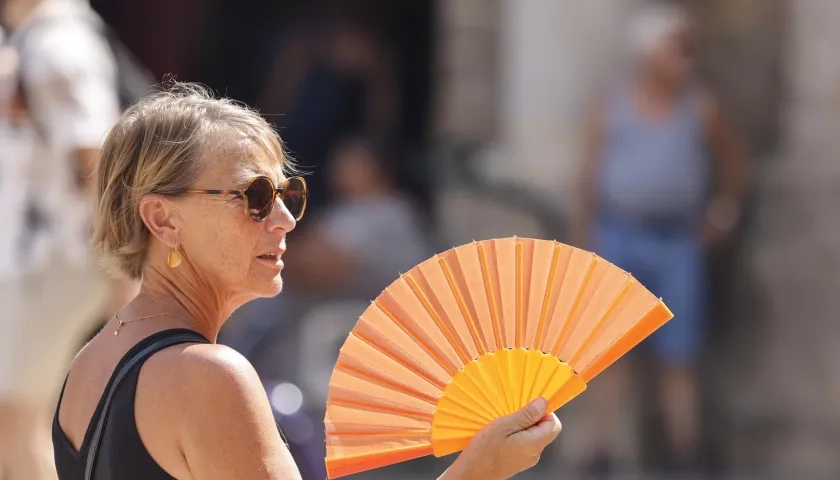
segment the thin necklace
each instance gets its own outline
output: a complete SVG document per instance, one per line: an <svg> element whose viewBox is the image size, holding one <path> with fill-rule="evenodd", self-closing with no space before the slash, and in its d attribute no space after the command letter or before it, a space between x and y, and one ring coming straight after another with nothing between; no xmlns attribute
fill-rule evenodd
<svg viewBox="0 0 840 480"><path fill-rule="evenodd" d="M184 320L189 324L190 328L195 329L193 322L182 316L177 314L169 313L162 313L151 315L139 317L128 320L121 320L115 312L114 318L117 322L117 327L113 335L117 336L122 326L125 324L140 320L148 319L157 317L166 316L168 315L180 318Z"/></svg>

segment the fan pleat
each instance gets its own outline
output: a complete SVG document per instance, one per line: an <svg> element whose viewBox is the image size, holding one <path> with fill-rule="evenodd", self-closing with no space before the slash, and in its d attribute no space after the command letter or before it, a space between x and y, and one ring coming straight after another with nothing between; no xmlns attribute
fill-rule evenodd
<svg viewBox="0 0 840 480"><path fill-rule="evenodd" d="M515 385L513 378L517 373L512 369L511 360L511 349L504 349L497 352L501 356L501 360L498 364L500 371L500 378L502 382L501 389L502 387L504 402L504 413L506 414L510 413L516 409L516 393L511 387Z"/></svg>
<svg viewBox="0 0 840 480"><path fill-rule="evenodd" d="M558 276L557 272L560 259L560 255L562 247L560 244L554 244L551 264L550 264L548 277L546 283L546 287L541 307L532 349L534 348L539 350L545 338L545 333L550 313L553 309L551 308L557 297L555 294L556 289L555 286Z"/></svg>
<svg viewBox="0 0 840 480"><path fill-rule="evenodd" d="M459 381L452 382L449 386L455 399L462 401L464 405L470 408L479 409L483 412L493 416L499 416L499 410L494 400L494 396L490 395L488 390L481 389L474 381L477 379L471 378L463 378Z"/></svg>
<svg viewBox="0 0 840 480"><path fill-rule="evenodd" d="M529 394L529 398L537 398L537 396L550 390L550 383L557 373L562 364L555 364L553 365L546 362L541 362L534 376L533 389Z"/></svg>
<svg viewBox="0 0 840 480"><path fill-rule="evenodd" d="M628 273L595 254L556 242L512 237L472 243L445 251L412 268L388 286L363 314L341 349L331 381L325 420L329 479L432 454L441 456L463 449L478 431L496 418L515 412L534 398L545 397L552 412L586 390L586 384L672 317L666 306Z"/></svg>
<svg viewBox="0 0 840 480"><path fill-rule="evenodd" d="M424 340L424 347L442 356L447 371L452 375L462 368L463 360L448 338L446 332L430 314L427 307L417 295L412 287L408 278L403 276L391 285L382 296L381 301L376 301L380 306L385 307L393 314L393 318L404 325Z"/></svg>
<svg viewBox="0 0 840 480"><path fill-rule="evenodd" d="M424 295L416 281L412 276L406 274L405 279L411 290L422 305L429 317L433 319L434 323L440 332L445 338L447 343L456 353L460 362L453 362L459 369L471 360L471 359L464 349L460 341L456 339L455 333L451 325L446 322L435 309L428 298Z"/></svg>
<svg viewBox="0 0 840 480"><path fill-rule="evenodd" d="M369 401L357 401L344 397L339 394L329 398L332 405L337 405L358 410L374 412L379 412L402 416L423 421L431 421L432 413L422 412L406 408L394 407L383 404L385 402Z"/></svg>
<svg viewBox="0 0 840 480"><path fill-rule="evenodd" d="M505 337L505 329L503 328L501 316L503 315L503 310L501 306L500 289L496 273L496 264L495 255L488 260L488 248L491 255L495 249L492 242L478 244L478 252L482 270L482 274L485 284L485 290L486 298L491 316L496 348L505 348L506 344Z"/></svg>
<svg viewBox="0 0 840 480"><path fill-rule="evenodd" d="M569 337L573 331L579 317L579 313L585 305L592 293L589 287L593 282L593 278L598 270L599 260L597 257L591 259L585 275L577 291L573 293L574 297L567 315L563 323L563 327L550 353L561 358L565 358L558 354L564 346L568 343Z"/></svg>
<svg viewBox="0 0 840 480"><path fill-rule="evenodd" d="M445 252L440 256L451 270L459 292L462 292L466 304L481 336L481 342L486 354L498 349L495 336L493 317L491 313L487 289L489 285L485 272L486 265L482 264L481 257L477 244L473 243L462 247Z"/></svg>
<svg viewBox="0 0 840 480"><path fill-rule="evenodd" d="M580 357L591 349L604 327L606 323L611 317L611 313L619 308L620 303L626 296L635 281L630 277L625 275L619 280L622 284L616 296L607 305L604 312L591 316L594 324L589 325L587 329L580 334L584 339L568 362L569 364L574 365L578 364Z"/></svg>
<svg viewBox="0 0 840 480"><path fill-rule="evenodd" d="M528 355L525 359L524 371L523 374L520 378L520 390L519 388L520 395L517 403L520 405L526 405L533 397L533 391L535 386L536 374L541 364L540 359Z"/></svg>
<svg viewBox="0 0 840 480"><path fill-rule="evenodd" d="M561 262L564 267L563 276L558 275L560 282L557 298L550 320L546 338L542 350L553 355L556 352L568 331L570 321L574 314L576 306L594 267L592 254L576 249L570 249L568 253Z"/></svg>
<svg viewBox="0 0 840 480"><path fill-rule="evenodd" d="M523 264L523 246L521 242L517 242L515 246L515 283L516 287L515 300L516 313L515 322L515 340L514 344L516 348L522 348L525 334L525 324L527 312L527 294L529 285L527 285L525 267Z"/></svg>
<svg viewBox="0 0 840 480"><path fill-rule="evenodd" d="M432 343L435 336L428 334L415 323L411 321L402 320L405 318L411 318L403 311L400 315L396 312L402 310L385 291L381 299L378 299L375 304L384 314L404 331L430 355L438 365L446 371L449 378L457 372L458 370L452 362L450 357L443 352L449 346L439 346L439 344Z"/></svg>
<svg viewBox="0 0 840 480"><path fill-rule="evenodd" d="M435 403L440 394L441 389L417 375L394 359L376 350L352 335L347 340L348 347L340 354L336 368L368 381L400 390L419 398L427 399Z"/></svg>
<svg viewBox="0 0 840 480"><path fill-rule="evenodd" d="M362 315L353 332L359 339L369 344L374 345L376 349L407 365L425 379L442 389L452 376L444 367L445 363L436 350L430 350L420 341L418 336L413 336L411 331L392 319L379 305L372 304Z"/></svg>
<svg viewBox="0 0 840 480"><path fill-rule="evenodd" d="M602 328L597 332L592 341L591 347L579 355L578 363L584 368L594 360L598 353L604 351L622 336L636 323L642 320L646 314L652 310L658 303L657 298L651 294L639 283L634 281L627 286L628 293L621 298L610 312L605 316ZM631 319L629 324L621 319Z"/></svg>
<svg viewBox="0 0 840 480"><path fill-rule="evenodd" d="M427 298L431 307L441 322L443 327L447 329L464 364L478 357L479 350L470 328L469 323L459 302L447 279L445 271L439 263L433 260L421 264L410 271L406 274L414 279L418 285L420 294Z"/></svg>
<svg viewBox="0 0 840 480"><path fill-rule="evenodd" d="M434 412L436 403L426 396L419 397L400 390L396 390L358 377L350 373L340 370L336 370L331 378L329 398L330 403L336 402L356 405L361 409L365 409L367 405L388 410L402 410L413 416L420 418L430 417Z"/></svg>
<svg viewBox="0 0 840 480"><path fill-rule="evenodd" d="M401 435L406 434L415 435L422 435L424 431L428 434L431 426L430 419L420 420L406 416L379 411L363 410L337 405L330 412L330 424L329 433L333 435L346 436L381 435Z"/></svg>
<svg viewBox="0 0 840 480"><path fill-rule="evenodd" d="M474 416L489 423L500 415L493 410L492 404L485 397L479 400L468 392L454 384L450 387L451 391L446 397L443 397L438 401L437 410L443 409L456 411L460 410L472 412Z"/></svg>
<svg viewBox="0 0 840 480"><path fill-rule="evenodd" d="M476 351L475 358L488 352L480 326L477 322L474 308L470 308L467 303L462 289L458 284L454 277L448 261L444 258L436 257L441 270L443 273L447 284L457 304L463 319L467 326Z"/></svg>
<svg viewBox="0 0 840 480"><path fill-rule="evenodd" d="M504 348L515 348L517 324L516 319L517 313L516 306L516 249L514 239L499 239L487 242L494 246L495 254L491 263L491 272L493 277L495 291L497 292L496 299L499 306L501 329L503 333Z"/></svg>
<svg viewBox="0 0 840 480"><path fill-rule="evenodd" d="M571 360L578 351L593 327L603 318L618 296L630 277L624 272L616 268L602 259L597 258L595 267L588 283L585 293L581 296L569 329L562 345L555 353L561 359L571 364Z"/></svg>
<svg viewBox="0 0 840 480"><path fill-rule="evenodd" d="M415 447L431 447L430 436L428 432L401 434L395 431L390 434L373 436L365 435L336 435L326 432L327 446L327 452L330 457L345 457L362 456L370 453L372 446L381 452L396 449ZM381 463L376 467L387 465L387 463ZM432 453L430 450L427 454Z"/></svg>
<svg viewBox="0 0 840 480"><path fill-rule="evenodd" d="M673 315L665 305L636 282L636 295L628 297L622 311L627 312L615 317L624 321L614 321L604 329L598 340L598 348L593 347L581 360L580 372L585 381L589 381L618 359L637 345L670 319ZM634 321L628 319L639 319Z"/></svg>
<svg viewBox="0 0 840 480"><path fill-rule="evenodd" d="M442 389L445 385L426 371L417 366L417 362L409 355L405 354L403 350L395 347L390 348L384 343L379 343L372 338L367 336L363 331L353 332L357 338L381 353L388 356L405 368L429 383L437 387Z"/></svg>

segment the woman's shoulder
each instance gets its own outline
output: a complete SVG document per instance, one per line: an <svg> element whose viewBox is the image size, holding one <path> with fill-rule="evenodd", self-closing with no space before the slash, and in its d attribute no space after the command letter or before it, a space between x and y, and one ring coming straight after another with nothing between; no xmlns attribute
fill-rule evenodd
<svg viewBox="0 0 840 480"><path fill-rule="evenodd" d="M262 389L261 383L255 370L248 360L236 350L223 345L198 343L181 345L169 348L150 358L145 369L148 376L154 378L154 382L168 392L181 392L183 395L174 398L188 398L203 392L212 391L222 395L229 393L241 393L250 389Z"/></svg>
<svg viewBox="0 0 840 480"><path fill-rule="evenodd" d="M246 358L232 348L216 344L186 344L167 349L152 357L141 374L136 410L148 412L149 425L160 427L166 425L165 431L175 432L180 458L184 459L193 477L201 477L210 474L209 468L221 478L265 478L265 471L284 472L294 471L294 462L290 461L276 426L267 394L255 370Z"/></svg>

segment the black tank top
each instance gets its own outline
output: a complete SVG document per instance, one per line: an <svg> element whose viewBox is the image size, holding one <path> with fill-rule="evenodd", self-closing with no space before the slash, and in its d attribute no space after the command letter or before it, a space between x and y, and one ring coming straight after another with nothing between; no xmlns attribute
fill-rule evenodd
<svg viewBox="0 0 840 480"><path fill-rule="evenodd" d="M152 458L146 449L138 433L135 421L134 406L135 395L140 368L150 355L137 363L128 373L123 382L115 392L102 435L96 464L97 478L112 480L174 480ZM116 367L105 389L86 432L80 450L76 450L59 425L58 415L64 391L63 386L52 425L52 435L57 472L60 480L84 480L85 463L94 428L103 408L106 395L115 379L116 373L138 352L158 340L172 336L187 334L189 338L177 343L210 343L207 339L192 330L182 329L169 329L152 335L142 340L125 354Z"/></svg>

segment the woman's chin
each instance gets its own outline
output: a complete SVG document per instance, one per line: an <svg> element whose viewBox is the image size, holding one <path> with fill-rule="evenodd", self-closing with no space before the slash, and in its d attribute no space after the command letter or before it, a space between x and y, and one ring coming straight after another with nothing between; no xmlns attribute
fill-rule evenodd
<svg viewBox="0 0 840 480"><path fill-rule="evenodd" d="M260 282L256 285L253 285L253 293L259 298L273 297L277 295L282 291L283 285L282 276L278 275L276 277Z"/></svg>

